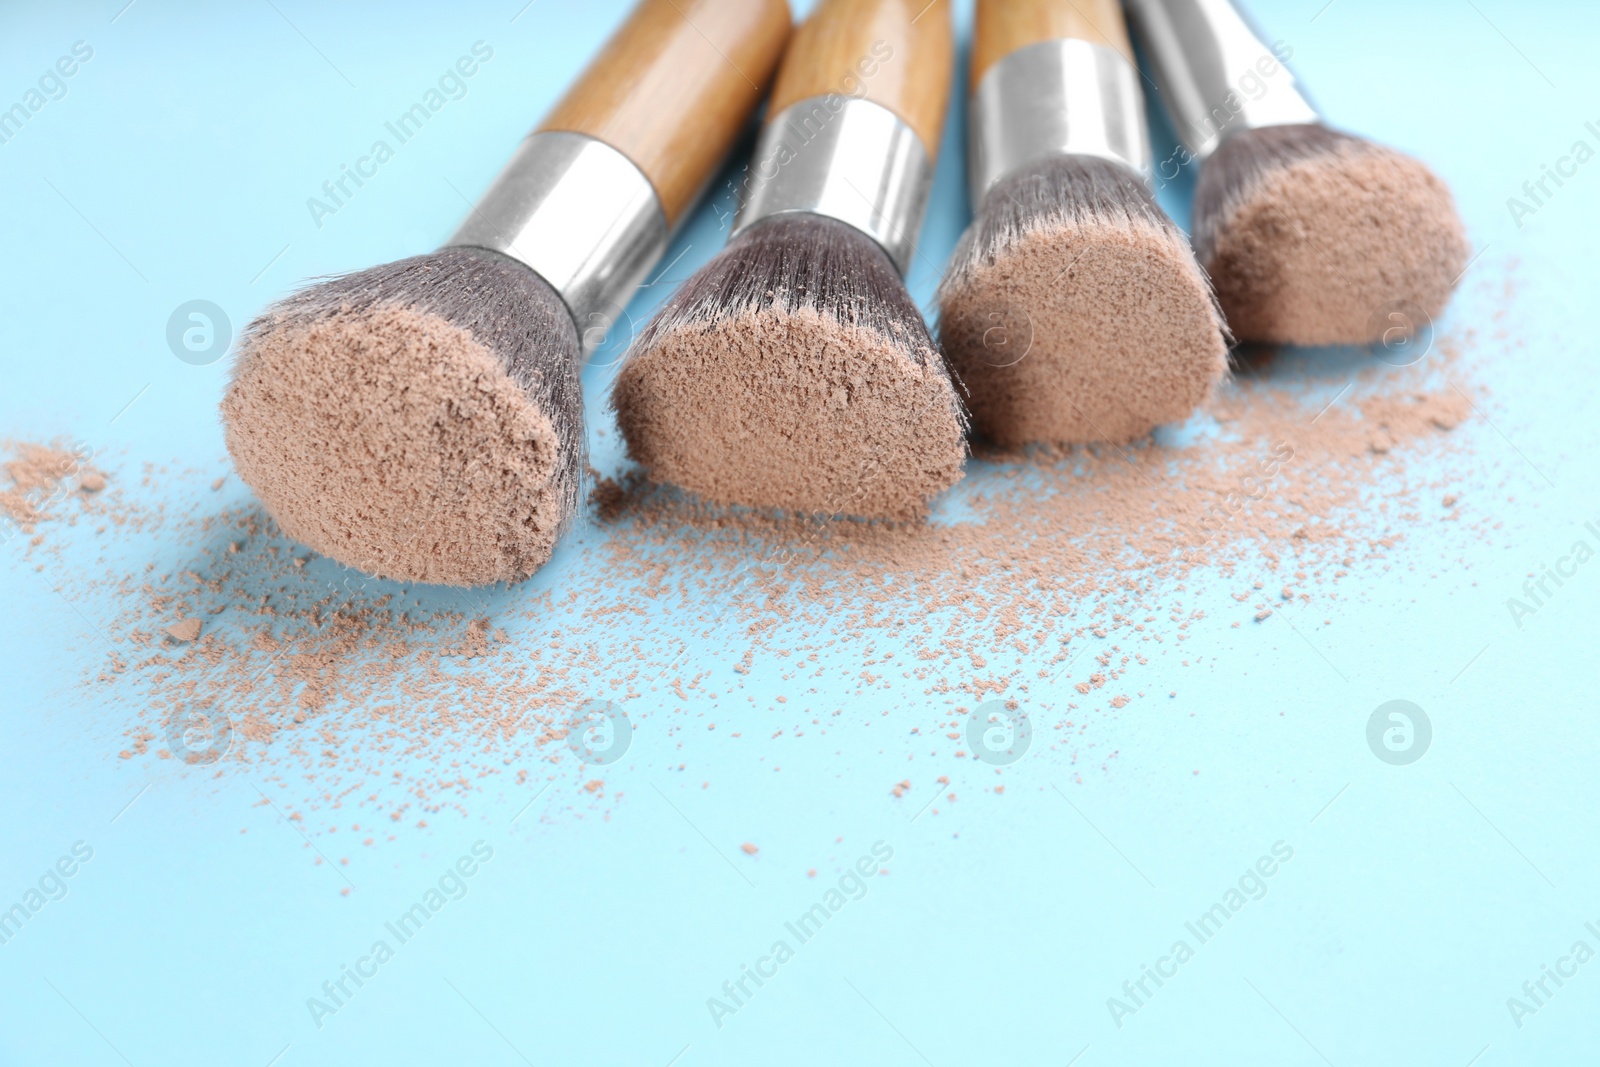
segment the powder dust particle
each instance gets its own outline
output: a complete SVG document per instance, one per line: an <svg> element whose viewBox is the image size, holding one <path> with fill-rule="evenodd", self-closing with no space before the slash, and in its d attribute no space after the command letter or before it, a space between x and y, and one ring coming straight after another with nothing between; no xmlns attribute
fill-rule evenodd
<svg viewBox="0 0 1600 1067"><path fill-rule="evenodd" d="M179 642L188 643L196 641L201 633L201 620L197 618L188 618L166 627L166 633L173 639Z"/></svg>

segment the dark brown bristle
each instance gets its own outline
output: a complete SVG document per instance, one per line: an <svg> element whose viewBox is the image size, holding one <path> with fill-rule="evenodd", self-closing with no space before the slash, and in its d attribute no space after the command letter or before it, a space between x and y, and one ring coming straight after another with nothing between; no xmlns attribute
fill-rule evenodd
<svg viewBox="0 0 1600 1067"><path fill-rule="evenodd" d="M560 297L527 267L492 251L453 248L346 275L304 288L268 309L243 334L222 408L228 447L239 471L288 534L344 564L399 580L466 585L523 579L544 563L576 508L584 453L579 343L572 319Z"/></svg>
<svg viewBox="0 0 1600 1067"><path fill-rule="evenodd" d="M932 498L959 479L965 457L964 414L937 348L891 260L874 241L845 224L809 214L786 214L767 219L738 236L679 289L635 341L612 391L612 403L631 456L656 480L679 485L714 502L900 520L924 515Z"/></svg>
<svg viewBox="0 0 1600 1067"><path fill-rule="evenodd" d="M1239 132L1227 139L1203 167L1194 204L1196 249L1215 285L1231 329L1242 340L1305 344L1360 344L1378 340L1390 326L1389 311L1432 319L1442 312L1467 259L1468 247L1449 189L1423 163L1388 148L1315 124L1277 126Z"/></svg>
<svg viewBox="0 0 1600 1067"><path fill-rule="evenodd" d="M1181 232L1160 209L1137 174L1120 164L1089 156L1058 156L1032 163L992 188L957 248L940 292L940 335L952 367L968 389L976 430L1005 447L1037 442L1122 444L1146 435L1157 425L1186 418L1227 373L1227 338L1209 288Z"/></svg>

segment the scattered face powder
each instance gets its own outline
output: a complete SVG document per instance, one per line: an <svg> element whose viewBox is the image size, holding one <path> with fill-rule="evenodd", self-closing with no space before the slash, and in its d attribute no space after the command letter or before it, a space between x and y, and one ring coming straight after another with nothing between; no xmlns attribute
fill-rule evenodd
<svg viewBox="0 0 1600 1067"><path fill-rule="evenodd" d="M39 522L51 518L52 509L73 487L70 482L76 477L76 488L87 493L100 492L106 485L103 473L88 464L89 452L60 443L48 444L4 441L0 446L12 456L2 466L10 485L0 489L0 515L23 532L31 533Z"/></svg>
<svg viewBox="0 0 1600 1067"><path fill-rule="evenodd" d="M211 773L248 772L308 834L345 833L351 825L421 825L485 792L531 797L552 778L571 780L573 801L602 811L618 796L569 747L573 712L591 700L611 700L679 771L698 758L685 733L753 747L750 758L781 766L787 740L885 721L912 758L964 759L964 715L988 698L1021 702L1033 720L1038 756L1086 769L1096 758L1096 725L1168 700L1166 677L1190 665L1184 644L1198 628L1275 626L1286 612L1308 633L1333 622L1350 580L1386 569L1411 528L1447 522L1458 537L1492 537L1496 519L1471 505L1482 474L1470 449L1472 367L1460 352L1472 335L1442 336L1426 363L1398 369L1365 362L1321 374L1304 354L1247 359L1188 431L1129 448L1046 449L981 455L944 516L922 525L809 520L732 511L636 480L601 481L593 514L606 530L545 589L447 590L399 586L323 560L287 539L254 502L228 507L208 490L216 469L176 473L148 465L143 478L110 466L104 491L74 494L53 515L81 532L48 537L49 521L23 551L91 619L84 696L111 727L107 754L154 762L150 773L194 773L192 761L173 745L183 715L226 715L233 741ZM188 619L203 622L190 642L173 641L167 629ZM10 471L12 492L36 470L31 459ZM120 561L147 553L160 560L130 573Z"/></svg>

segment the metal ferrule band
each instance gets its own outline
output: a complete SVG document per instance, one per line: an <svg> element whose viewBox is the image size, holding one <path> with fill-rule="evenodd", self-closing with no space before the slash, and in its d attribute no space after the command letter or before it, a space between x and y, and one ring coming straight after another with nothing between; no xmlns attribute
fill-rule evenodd
<svg viewBox="0 0 1600 1067"><path fill-rule="evenodd" d="M1321 118L1275 50L1264 42L1229 0L1126 0L1130 21L1150 62L1158 89L1179 138L1197 159L1207 159L1225 139L1237 132L1271 126L1316 123Z"/></svg>
<svg viewBox="0 0 1600 1067"><path fill-rule="evenodd" d="M801 100L775 115L762 131L751 167L750 191L735 220L734 235L771 216L800 211L829 217L855 227L880 245L903 275L908 270L933 181L933 163L913 129L889 109L870 101L838 93Z"/></svg>
<svg viewBox="0 0 1600 1067"><path fill-rule="evenodd" d="M659 197L643 172L621 152L588 135L562 131L531 133L446 245L486 248L510 256L536 272L560 294L573 318L586 349L606 332L668 245L669 228Z"/></svg>
<svg viewBox="0 0 1600 1067"><path fill-rule="evenodd" d="M1054 156L1076 154L1095 156L1125 165L1143 176L1150 172L1151 151L1137 69L1117 50L1079 39L1056 39L1025 46L997 61L980 80L972 98L969 125L969 186L974 210L991 187L1026 164Z"/></svg>

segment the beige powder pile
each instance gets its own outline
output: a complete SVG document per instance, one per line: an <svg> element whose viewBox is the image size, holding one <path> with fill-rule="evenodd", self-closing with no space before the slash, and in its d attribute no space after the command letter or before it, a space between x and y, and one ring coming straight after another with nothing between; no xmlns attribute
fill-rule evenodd
<svg viewBox="0 0 1600 1067"><path fill-rule="evenodd" d="M608 533L540 592L530 585L492 594L401 588L309 556L254 507L219 511L206 487L216 472L145 473L145 495L190 502L94 528L87 553L123 558L146 550L164 562L131 574L113 565L84 566L84 535L26 548L95 625L88 708L123 716L86 724L129 759L194 773L169 747L173 717L197 706L228 713L236 739L215 774L247 773L311 834L425 821L484 792L530 798L554 777L572 781L574 801L598 811L618 798L598 768L580 765L565 742L571 713L590 699L615 701L676 773L699 758L689 732L753 748L749 758L781 768L787 741L893 723L895 747L945 767L965 755L964 715L994 696L1022 701L1048 758L1083 767L1097 760L1096 723L1139 713L1184 665L1189 637L1227 627L1274 628L1286 614L1305 635L1337 622L1348 579L1384 570L1413 527L1449 522L1453 537L1492 536L1493 518L1472 508L1478 477L1466 420L1484 395L1450 337L1426 365L1397 369L1373 365L1310 390L1270 359L1247 368L1209 405L1209 426L1191 443L985 456L950 506L956 518L917 525L783 519L727 511L667 490L606 482L599 516ZM84 515L120 498L115 476L105 492L76 503ZM201 619L192 642L174 641L168 628Z"/></svg>
<svg viewBox="0 0 1600 1067"><path fill-rule="evenodd" d="M265 332L239 370L223 403L228 448L238 469L292 538L369 573L444 584L483 584L524 579L549 559L562 512L552 483L558 465L556 434L550 422L487 347L441 317L388 305Z"/></svg>
<svg viewBox="0 0 1600 1067"><path fill-rule="evenodd" d="M624 367L614 393L617 416L635 459L658 479L689 489L710 502L891 519L911 519L926 515L930 500L960 478L966 452L952 384L935 359L913 362L904 349L913 340L892 338L872 329L847 326L807 305L797 309L735 315L710 324L693 323L672 329Z"/></svg>
<svg viewBox="0 0 1600 1067"><path fill-rule="evenodd" d="M0 490L0 516L22 532L32 533L38 523L51 517L51 507L73 489L83 493L96 493L105 488L104 474L88 464L88 451L58 443L48 445L24 442L2 442L0 446L12 455L2 466L9 484Z"/></svg>

